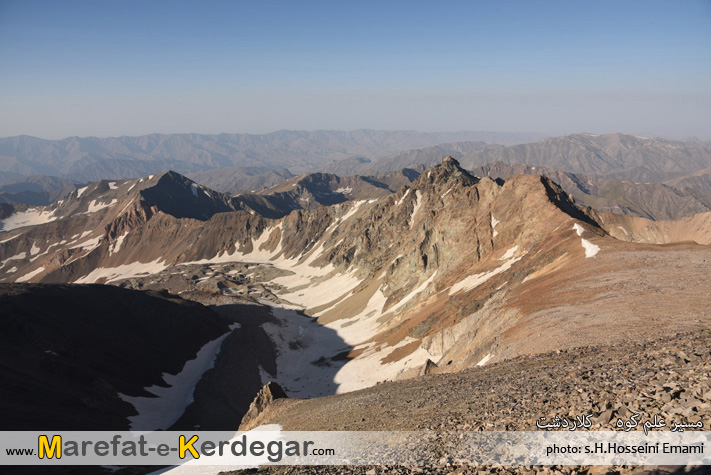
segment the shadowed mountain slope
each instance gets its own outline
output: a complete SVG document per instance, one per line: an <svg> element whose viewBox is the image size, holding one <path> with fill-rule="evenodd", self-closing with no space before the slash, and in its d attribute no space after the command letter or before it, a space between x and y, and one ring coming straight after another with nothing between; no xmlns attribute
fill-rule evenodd
<svg viewBox="0 0 711 475"><path fill-rule="evenodd" d="M227 333L230 321L202 306L165 293L132 291L110 286L56 286L36 284L0 284L0 300L2 332L0 336L1 369L3 386L0 396L3 430L125 430L129 428L128 417L136 414L135 408L118 395L151 396L144 388L156 385L167 386L162 375L180 373L187 361L193 359L205 344Z"/></svg>

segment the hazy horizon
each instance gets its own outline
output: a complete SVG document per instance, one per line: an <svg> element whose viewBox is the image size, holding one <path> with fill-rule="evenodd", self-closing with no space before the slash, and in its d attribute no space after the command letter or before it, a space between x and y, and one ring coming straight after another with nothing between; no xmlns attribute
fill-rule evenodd
<svg viewBox="0 0 711 475"><path fill-rule="evenodd" d="M700 0L680 3L605 1L590 5L559 1L536 4L520 1L488 3L452 2L445 4L406 2L339 4L324 2L293 3L205 2L198 5L185 2L91 2L0 1L0 58L4 82L0 95L0 137L27 135L44 138L141 136L156 133L268 133L281 130L378 130L535 132L555 136L577 133L614 133L709 140L711 134L711 4Z"/></svg>
<svg viewBox="0 0 711 475"><path fill-rule="evenodd" d="M93 135L75 135L52 138L44 137L28 134L21 134L5 136L0 136L0 139L5 139L24 136L49 141L61 141L75 138L82 139L94 138L99 139L107 139L127 137L142 137L154 135L204 135L208 136L231 135L268 135L283 132L303 132L307 133L322 132L339 132L350 133L363 130L368 130L378 132L408 132L429 134L444 133L479 133L521 135L539 135L552 138L570 135L605 135L620 134L633 136L641 138L658 138L675 141L682 141L697 140L705 142L711 139L694 136L667 135L646 133L639 133L620 131L611 131L596 133L585 131L577 131L561 134L548 134L544 132L529 130L506 131L494 130L426 130L404 129L383 129L362 128L358 129L313 129L309 130L303 129L281 129L258 133L242 132L220 132L212 133L190 132L154 132L132 135L107 135L103 136Z"/></svg>

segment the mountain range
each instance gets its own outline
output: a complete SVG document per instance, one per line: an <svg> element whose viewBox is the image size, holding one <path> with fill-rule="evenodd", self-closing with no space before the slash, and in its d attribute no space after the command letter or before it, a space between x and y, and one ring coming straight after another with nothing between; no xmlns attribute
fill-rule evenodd
<svg viewBox="0 0 711 475"><path fill-rule="evenodd" d="M649 268L650 279L659 279L672 250L640 248L638 244L613 239L606 215L576 205L555 182L537 175L517 175L504 182L474 177L450 158L410 181L393 191L362 181L334 181L334 186L348 185L356 199L335 198L335 202L278 213L267 212L248 197L232 197L207 189L174 172L133 180L96 183L76 191L51 207L17 210L1 221L4 231L0 247L2 281L57 283L111 283L138 289L166 289L184 292L205 289L258 300L272 306L297 305L339 336L331 349L323 344L319 358L336 374L326 387L316 369L312 388L304 377L298 389L287 383L288 376L276 371L287 390L316 394L355 389L415 371L429 359L454 369L467 368L486 358L497 361L550 347L546 338L537 339L538 325L545 325L583 308L564 291L570 281L604 273L622 280L633 264L621 256L650 255L660 264ZM673 255L706 256L708 247L689 244L672 249ZM264 200L309 184L296 181L263 196ZM615 296L621 302L642 298L633 287ZM631 235L640 231L618 220L613 226ZM590 295L605 295L594 279L588 283ZM702 288L707 279L700 276L688 291ZM656 301L657 310L645 307L645 318L666 307ZM251 270L230 267L236 262L252 263ZM608 318L604 311L585 323ZM695 239L708 239L708 226ZM375 374L363 370L374 365L380 369ZM311 196L332 197L311 189ZM628 317L633 321L640 316L637 310ZM668 231L665 243L676 241ZM627 319L617 319L617 325L627 325Z"/></svg>
<svg viewBox="0 0 711 475"><path fill-rule="evenodd" d="M459 430L485 430L485 420L456 413L461 407L434 397L438 382L479 389L486 379L517 390L538 361L550 373L565 367L575 385L559 390L553 376L542 379L549 387L513 398L528 411L549 408L543 397L593 413L601 429L631 408L695 420L708 414L711 397L708 379L695 377L711 360L703 346L711 330L707 295L711 282L711 213L706 206L706 146L617 135L600 137L571 136L514 147L461 145L458 159L447 155L430 167L428 157L445 149L411 151L412 167L390 171L373 168L351 176L312 171L247 191L220 192L173 171L126 179L105 179L80 186L48 205L0 203L0 291L7 363L2 370L12 387L1 402L10 428L64 427L73 414L86 413L71 427L153 429L201 427L206 430L227 430L273 422L292 429L374 429L370 417L407 430L431 429L434 419L463 421L444 425ZM652 348L659 365L669 369L689 394L665 398L662 380L624 392L612 378L643 360L643 348ZM504 159L516 150L537 163L513 164L500 160L475 167L475 157L493 154ZM542 147L585 149L586 153L565 159L538 155ZM63 396L50 411L33 413L51 390ZM506 419L506 428L535 430L532 421ZM629 176L648 172L664 182L634 183ZM648 393L649 401L632 407L629 391ZM617 359L615 365L591 365L595 354ZM144 370L131 376L125 367L149 359ZM127 362L116 355L125 344L136 348ZM251 179L272 170L231 170ZM217 173L201 175L235 188L235 183ZM646 161L636 159L643 150L664 150ZM18 367L42 377L35 381L12 372ZM412 412L385 400L430 409ZM67 325L50 338L52 326L66 319ZM288 395L273 403L264 391ZM182 321L180 332L171 328L173 314ZM442 393L463 398L461 391L449 388ZM365 398L380 406L359 409ZM379 161L349 160L370 167ZM693 335L695 344L674 335ZM91 366L79 364L94 355Z"/></svg>
<svg viewBox="0 0 711 475"><path fill-rule="evenodd" d="M271 216L280 215L278 209L287 210L334 202L334 195L324 199L324 190L331 194L342 186L333 187L323 181L364 179L386 190L395 191L390 185L383 185L378 177L406 169L421 172L448 155L456 158L475 175L506 179L520 173L539 173L559 183L577 201L600 211L659 220L671 220L711 210L710 178L711 162L711 147L708 142L679 142L618 134L599 135L577 134L507 147L483 142L457 142L404 151L394 155L369 158L355 155L345 159L319 165L315 176L298 175L301 183L310 183L306 196L299 196L298 190L277 190L287 179L296 178L299 165L290 168L270 168L268 160L258 166L230 166L193 172L187 175L207 187L223 193L241 195L255 207L271 210ZM183 150L177 155L184 161L201 162L194 147L217 149L215 144L208 147L204 144L205 136L176 136L169 140L162 136L153 141L132 140L140 143L142 152L126 162L130 168L119 172L98 172L100 178L143 176L146 164L157 169L168 165L167 157L178 149ZM314 151L314 158L333 152L334 143L343 143L348 136L352 147L367 147L370 140L389 140L393 143L404 143L406 136L416 142L441 137L402 133L340 134L323 132L307 136L283 137L280 133L259 137L266 148L284 150L300 149L296 143L304 139ZM5 184L0 192L0 202L39 205L48 204L70 191L69 182L76 190L78 183L59 178L35 176ZM106 152L111 160L127 160L112 152ZM254 140L245 140L241 147L254 146ZM278 193L276 197L265 198L269 193ZM119 145L106 139L115 149ZM200 167L212 167L205 161ZM57 147L47 145L43 150ZM256 156L263 152L251 151ZM187 142L200 144L187 146Z"/></svg>
<svg viewBox="0 0 711 475"><path fill-rule="evenodd" d="M383 157L409 149L457 141L487 140L493 143L521 143L540 138L542 134L514 134L481 132L427 133L404 131L355 130L350 132L334 131L282 131L259 135L241 134L204 135L198 134L154 134L140 137L88 138L72 137L61 140L47 140L26 136L0 138L0 182L31 175L45 175L65 177L84 182L105 179L137 178L171 169L184 174L226 167L245 167L288 168L294 173L303 173L325 164L354 156Z"/></svg>

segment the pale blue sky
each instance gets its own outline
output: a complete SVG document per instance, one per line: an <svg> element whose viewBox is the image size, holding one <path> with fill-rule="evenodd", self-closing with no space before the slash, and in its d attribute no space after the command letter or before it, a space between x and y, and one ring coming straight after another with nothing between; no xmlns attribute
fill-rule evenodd
<svg viewBox="0 0 711 475"><path fill-rule="evenodd" d="M155 132L244 132L259 133L282 129L380 129L533 131L554 134L577 132L626 132L711 138L711 1L566 1L356 2L66 1L0 0L0 136L26 134L42 137L139 135Z"/></svg>

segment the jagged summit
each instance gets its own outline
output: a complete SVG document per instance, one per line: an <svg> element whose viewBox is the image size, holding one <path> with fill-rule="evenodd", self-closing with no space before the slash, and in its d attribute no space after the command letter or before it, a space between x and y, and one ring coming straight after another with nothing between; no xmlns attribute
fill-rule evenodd
<svg viewBox="0 0 711 475"><path fill-rule="evenodd" d="M465 187L476 185L479 180L461 167L459 162L451 156L446 156L440 163L421 175L413 183L412 188L425 190L433 187L435 191L441 189L443 192L457 185Z"/></svg>
<svg viewBox="0 0 711 475"><path fill-rule="evenodd" d="M443 165L450 164L454 165L459 166L459 162L450 155L444 158L441 163Z"/></svg>
<svg viewBox="0 0 711 475"><path fill-rule="evenodd" d="M161 211L177 218L190 218L202 220L208 219L217 213L235 210L229 196L215 191L198 184L186 177L173 171L169 171L161 174L149 177L149 186L140 191L141 197L149 204L156 207Z"/></svg>

